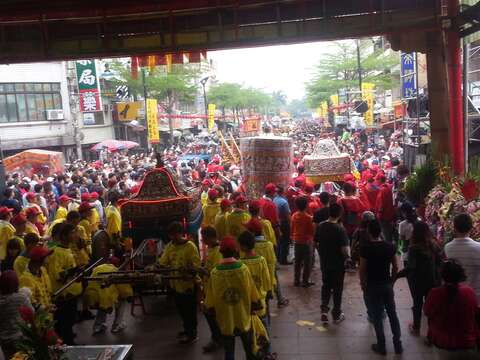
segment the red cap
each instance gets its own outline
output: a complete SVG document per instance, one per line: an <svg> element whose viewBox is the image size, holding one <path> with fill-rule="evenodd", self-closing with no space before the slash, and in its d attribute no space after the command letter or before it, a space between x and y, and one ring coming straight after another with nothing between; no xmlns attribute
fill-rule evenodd
<svg viewBox="0 0 480 360"><path fill-rule="evenodd" d="M28 217L37 215L41 214L41 212L38 208L34 207L30 207L25 210L25 215Z"/></svg>
<svg viewBox="0 0 480 360"><path fill-rule="evenodd" d="M261 206L261 204L259 200L251 200L249 203L249 209L252 210L260 210Z"/></svg>
<svg viewBox="0 0 480 360"><path fill-rule="evenodd" d="M26 218L25 214L21 213L19 213L10 220L12 221L10 221L12 225L16 226L24 224L27 222L27 218Z"/></svg>
<svg viewBox="0 0 480 360"><path fill-rule="evenodd" d="M14 212L12 211L14 210L7 207L4 206L0 207L0 217L3 217L7 215L8 214Z"/></svg>
<svg viewBox="0 0 480 360"><path fill-rule="evenodd" d="M72 199L72 198L66 195L61 195L58 200L61 202L65 202L73 200Z"/></svg>
<svg viewBox="0 0 480 360"><path fill-rule="evenodd" d="M230 236L226 236L221 240L220 245L220 252L227 250L233 251L237 251L238 248L237 245L236 239Z"/></svg>
<svg viewBox="0 0 480 360"><path fill-rule="evenodd" d="M82 193L81 196L81 200L82 202L89 201L91 197L92 196L88 193Z"/></svg>
<svg viewBox="0 0 480 360"><path fill-rule="evenodd" d="M246 197L242 195L240 195L235 199L235 203L238 207L238 205L246 203L247 201Z"/></svg>
<svg viewBox="0 0 480 360"><path fill-rule="evenodd" d="M254 234L261 234L262 232L262 226L261 222L257 219L256 218L252 218L250 221L245 224L246 229Z"/></svg>
<svg viewBox="0 0 480 360"><path fill-rule="evenodd" d="M96 200L100 197L99 196L98 192L94 192L90 193L90 199L92 199Z"/></svg>
<svg viewBox="0 0 480 360"><path fill-rule="evenodd" d="M232 201L231 201L228 199L223 199L220 204L220 205L222 209L226 209L228 207L232 205Z"/></svg>
<svg viewBox="0 0 480 360"><path fill-rule="evenodd" d="M42 246L36 246L31 250L29 254L30 260L35 262L39 262L43 260L53 252L46 247Z"/></svg>
<svg viewBox="0 0 480 360"><path fill-rule="evenodd" d="M89 210L93 208L93 207L90 203L86 202L82 202L79 207L78 210L80 212L88 211Z"/></svg>
<svg viewBox="0 0 480 360"><path fill-rule="evenodd" d="M37 195L36 193L32 192L28 192L26 196L26 199L29 201L33 200Z"/></svg>
<svg viewBox="0 0 480 360"><path fill-rule="evenodd" d="M277 191L277 187L274 183L270 183L265 186L265 193L268 194L273 194Z"/></svg>
<svg viewBox="0 0 480 360"><path fill-rule="evenodd" d="M219 192L215 189L210 189L208 192L208 197L210 200L214 200L219 196Z"/></svg>

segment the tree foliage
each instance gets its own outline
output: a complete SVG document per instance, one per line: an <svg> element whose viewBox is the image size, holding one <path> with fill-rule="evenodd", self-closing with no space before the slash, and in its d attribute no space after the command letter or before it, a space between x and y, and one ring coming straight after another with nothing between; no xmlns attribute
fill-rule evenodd
<svg viewBox="0 0 480 360"><path fill-rule="evenodd" d="M323 55L315 69L312 79L306 85L307 100L310 107L315 108L319 106L320 102L325 101L332 95L343 89L347 90L357 88L359 83L359 74L357 54L357 45L354 40L334 42L334 51ZM398 74L392 73L392 69L399 63L399 57L394 53L385 51L381 48L371 53L372 39L368 38L359 42L362 81L375 84L376 88L383 90L391 89L396 79L398 80Z"/></svg>
<svg viewBox="0 0 480 360"><path fill-rule="evenodd" d="M304 99L298 100L300 99L293 99L293 100L289 102L287 106L287 110L290 114L292 118L299 118L303 116L308 116L309 114L309 109L307 103Z"/></svg>

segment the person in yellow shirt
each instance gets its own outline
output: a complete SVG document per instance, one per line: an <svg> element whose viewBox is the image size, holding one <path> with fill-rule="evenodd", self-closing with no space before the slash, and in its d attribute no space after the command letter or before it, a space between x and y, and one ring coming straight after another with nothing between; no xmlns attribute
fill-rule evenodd
<svg viewBox="0 0 480 360"><path fill-rule="evenodd" d="M94 226L91 221L93 215L94 207L91 203L87 202L83 202L80 206L78 210L80 214L81 218L80 222L78 225L84 229L84 233L81 233L83 239L88 253L91 254L91 239L94 233Z"/></svg>
<svg viewBox="0 0 480 360"><path fill-rule="evenodd" d="M51 253L49 249L43 246L36 246L30 251L29 258L28 267L19 278L20 286L29 288L31 292L31 297L30 299L33 305L42 306L46 308L47 310L51 308L52 304L52 289L50 279L44 265L46 259Z"/></svg>
<svg viewBox="0 0 480 360"><path fill-rule="evenodd" d="M25 248L15 260L13 267L18 276L21 276L27 269L29 261L31 251L36 248L40 240L37 234L30 233L25 236L24 240Z"/></svg>
<svg viewBox="0 0 480 360"><path fill-rule="evenodd" d="M25 213L27 220L25 231L25 234L34 233L41 237L41 234L39 230L42 226L39 222L39 217L41 213L41 211L36 207L30 207L25 210Z"/></svg>
<svg viewBox="0 0 480 360"><path fill-rule="evenodd" d="M209 179L204 179L201 184L202 188L201 186L202 193L201 191L201 202L202 206L203 206L207 205L208 201L208 192L212 183Z"/></svg>
<svg viewBox="0 0 480 360"><path fill-rule="evenodd" d="M211 272L216 265L218 265L223 257L220 251L216 229L210 226L208 226L201 229L201 234L203 242L208 246L207 255L202 265L205 273L202 279L204 288L206 286ZM203 353L210 353L215 351L221 347L222 337L219 329L214 317L209 312L204 312L211 334L211 339L209 343L203 347Z"/></svg>
<svg viewBox="0 0 480 360"><path fill-rule="evenodd" d="M37 209L38 211L38 218L37 220L40 225L45 225L47 221L47 211L46 209L41 207L40 204L40 195L39 193L29 192L26 196L27 203L26 210L27 210L32 207Z"/></svg>
<svg viewBox="0 0 480 360"><path fill-rule="evenodd" d="M119 205L118 207L118 202L120 198L120 194L115 191L111 191L108 195L110 205L106 207L105 211L106 223L106 230L111 240L114 244L118 244L121 237L122 231L122 220Z"/></svg>
<svg viewBox="0 0 480 360"><path fill-rule="evenodd" d="M6 250L8 241L12 238L16 232L15 227L9 222L12 218L12 214L13 210L6 207L0 207L0 261L5 259L6 255Z"/></svg>
<svg viewBox="0 0 480 360"><path fill-rule="evenodd" d="M273 228L270 221L261 217L260 216L261 206L261 202L258 200L252 200L249 204L248 209L252 219L254 218L259 220L262 225L262 233L266 240L272 243L275 250L276 244L276 236Z"/></svg>
<svg viewBox="0 0 480 360"><path fill-rule="evenodd" d="M251 274L247 266L237 259L238 255L237 242L233 237L225 237L220 243L220 251L223 256L222 262L212 270L207 286L204 306L207 311L214 315L223 337L223 342L225 353L225 359L234 359L235 353L235 337L240 335L247 360L252 360L257 359L253 351L252 313L261 309L261 297L258 292Z"/></svg>
<svg viewBox="0 0 480 360"><path fill-rule="evenodd" d="M220 205L217 201L219 194L218 190L213 189L208 190L208 200L207 204L202 207L203 211L202 227L211 226L215 226L215 219L216 215L220 212Z"/></svg>
<svg viewBox="0 0 480 360"><path fill-rule="evenodd" d="M61 195L58 199L59 203L59 207L57 209L55 214L54 221L61 219L65 219L67 216L69 203L73 200L69 196L64 194L65 195Z"/></svg>
<svg viewBox="0 0 480 360"><path fill-rule="evenodd" d="M227 235L233 236L236 240L245 229L245 224L249 221L251 217L247 210L247 206L248 200L242 195L238 195L234 202L236 206L231 213L226 216L226 225Z"/></svg>
<svg viewBox="0 0 480 360"><path fill-rule="evenodd" d="M167 228L167 233L170 243L165 247L164 251L159 260L159 266L179 270L173 275L182 275L182 270L189 269L196 269L200 267L201 263L199 253L195 244L184 236L184 226L179 222L173 222ZM174 292L174 297L176 306L183 323L183 332L179 333L179 342L182 344L189 344L198 341L197 332L197 323L196 278L190 279L176 279L171 281L170 284Z"/></svg>
<svg viewBox="0 0 480 360"><path fill-rule="evenodd" d="M77 228L74 224L63 223L59 232L59 244L54 249L47 262L47 270L52 286L52 291L55 293L68 282L78 269L72 252L69 246L69 244L77 239ZM74 334L72 329L75 323L77 314L77 301L82 293L82 286L80 282L76 282L58 294L55 301L56 309L54 314L55 324L55 328L58 334L63 340L65 344L70 345L74 344Z"/></svg>
<svg viewBox="0 0 480 360"><path fill-rule="evenodd" d="M107 314L115 312L114 320L111 329L111 333L120 333L127 327L124 321L124 316L126 308L126 300L133 297L133 291L131 285L127 284L105 284L109 286L103 286L100 282L90 281L87 287L85 293L89 306L97 309L97 313L93 327L93 335L103 333L107 329L106 322ZM92 270L92 277L98 277L100 273L109 272L114 272L118 271L119 259L111 256L106 263L99 265Z"/></svg>
<svg viewBox="0 0 480 360"><path fill-rule="evenodd" d="M214 226L216 230L218 239L222 239L227 235L226 222L226 218L230 212L231 210L232 202L228 199L223 199L220 203L220 212L216 214L215 220L215 224Z"/></svg>

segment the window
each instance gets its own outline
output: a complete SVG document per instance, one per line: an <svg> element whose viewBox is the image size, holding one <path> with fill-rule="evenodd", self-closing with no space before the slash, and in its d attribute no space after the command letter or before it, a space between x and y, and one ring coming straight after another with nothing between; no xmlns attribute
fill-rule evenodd
<svg viewBox="0 0 480 360"><path fill-rule="evenodd" d="M62 109L62 100L60 92L60 83L0 83L0 123L15 122L38 121L43 121L47 119L46 110Z"/></svg>

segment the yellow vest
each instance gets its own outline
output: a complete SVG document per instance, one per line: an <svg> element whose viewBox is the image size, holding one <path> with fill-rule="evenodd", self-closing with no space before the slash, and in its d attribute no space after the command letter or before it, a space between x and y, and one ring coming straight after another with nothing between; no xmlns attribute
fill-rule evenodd
<svg viewBox="0 0 480 360"><path fill-rule="evenodd" d="M220 212L216 215L215 220L215 224L214 226L216 230L217 234L217 238L221 241L227 234L227 227L226 218L228 214L224 212Z"/></svg>
<svg viewBox="0 0 480 360"><path fill-rule="evenodd" d="M245 225L251 218L250 214L245 211L235 211L228 214L226 218L226 223L227 235L231 235L237 239L242 232L246 230Z"/></svg>
<svg viewBox="0 0 480 360"><path fill-rule="evenodd" d="M56 221L57 220L62 219L66 219L68 213L67 209L61 206L57 209L54 220Z"/></svg>
<svg viewBox="0 0 480 360"><path fill-rule="evenodd" d="M256 288L250 272L245 264L238 261L230 264L222 264L218 265L212 270L206 291L205 305L207 309L214 309L217 323L222 334L228 336L233 335L236 331L243 332L249 331L251 327L251 323L252 303L260 303L261 299Z"/></svg>
<svg viewBox="0 0 480 360"><path fill-rule="evenodd" d="M195 244L188 240L186 243L178 244L171 242L166 246L159 260L159 265L175 269L186 269L194 267L197 268L201 266L201 262L198 250ZM175 279L170 281L171 286L177 293L183 293L194 290L196 279L188 280ZM182 274L179 272L173 274L176 275Z"/></svg>
<svg viewBox="0 0 480 360"><path fill-rule="evenodd" d="M261 298L262 305L262 309L256 313L258 316L262 317L266 315L266 305L265 300L268 293L273 291L273 287L268 266L266 260L261 256L258 255L253 257L247 258L242 258L241 260L249 269L253 279L254 283L259 294Z"/></svg>
<svg viewBox="0 0 480 360"><path fill-rule="evenodd" d="M276 236L270 221L266 219L261 219L260 221L262 225L262 233L267 241L271 242L275 247L277 243L276 240Z"/></svg>
<svg viewBox="0 0 480 360"><path fill-rule="evenodd" d="M13 267L15 272L16 272L19 277L27 270L27 267L29 262L29 258L25 256L21 255L20 255L15 259Z"/></svg>
<svg viewBox="0 0 480 360"><path fill-rule="evenodd" d="M202 192L201 195L201 202L202 206L206 206L208 203L208 193L206 192Z"/></svg>
<svg viewBox="0 0 480 360"><path fill-rule="evenodd" d="M256 240L255 245L255 253L263 257L266 261L270 274L270 276L273 286L276 286L275 270L276 264L276 257L274 249L272 243L266 240Z"/></svg>
<svg viewBox="0 0 480 360"><path fill-rule="evenodd" d="M112 205L107 206L107 207L105 211L106 217L106 231L112 240L114 234L115 235L121 235L122 227L122 220L121 216L120 211L119 209Z"/></svg>
<svg viewBox="0 0 480 360"><path fill-rule="evenodd" d="M28 269L20 276L19 283L20 287L28 287L31 291L31 300L32 304L41 305L45 307L49 307L52 303L51 297L52 291L51 283L49 277L45 268L41 266L40 271L40 276L33 275Z"/></svg>
<svg viewBox="0 0 480 360"><path fill-rule="evenodd" d="M223 258L222 254L220 252L220 246L216 246L212 248L209 247L207 251L207 256L205 262L205 267L208 273L209 274L210 274L214 267L220 263L220 262Z"/></svg>
<svg viewBox="0 0 480 360"><path fill-rule="evenodd" d="M25 231L25 235L32 233L37 234L40 238L40 234L37 227L33 223L29 222L27 222Z"/></svg>
<svg viewBox="0 0 480 360"><path fill-rule="evenodd" d="M56 246L53 250L53 252L47 259L46 267L49 275L52 286L52 291L55 292L62 287L64 283L61 278L61 273L65 271L76 267L77 265L71 250L69 248L65 248L61 246ZM70 296L76 297L81 295L82 291L82 286L80 282L76 282L62 292L60 295L65 297Z"/></svg>
<svg viewBox="0 0 480 360"><path fill-rule="evenodd" d="M210 226L214 226L215 224L215 219L216 215L220 212L220 206L217 202L213 203L209 201L208 204L203 206L203 216L202 227Z"/></svg>
<svg viewBox="0 0 480 360"><path fill-rule="evenodd" d="M92 214L89 220L91 228L90 226L90 228L92 235L96 232L98 231L100 223L100 216L97 209L96 208L92 208Z"/></svg>
<svg viewBox="0 0 480 360"><path fill-rule="evenodd" d="M7 246L8 241L13 238L16 232L16 230L14 226L9 222L4 220L0 220L0 260L4 260L6 256L6 252Z"/></svg>
<svg viewBox="0 0 480 360"><path fill-rule="evenodd" d="M85 296L90 307L98 308L105 311L110 312L118 302L119 300L128 298L133 296L133 291L131 286L127 284L114 284L107 287L103 288L101 282L94 281L90 281L85 291ZM103 264L93 268L92 277L101 276L98 274L105 272L114 272L119 271L113 264Z"/></svg>

